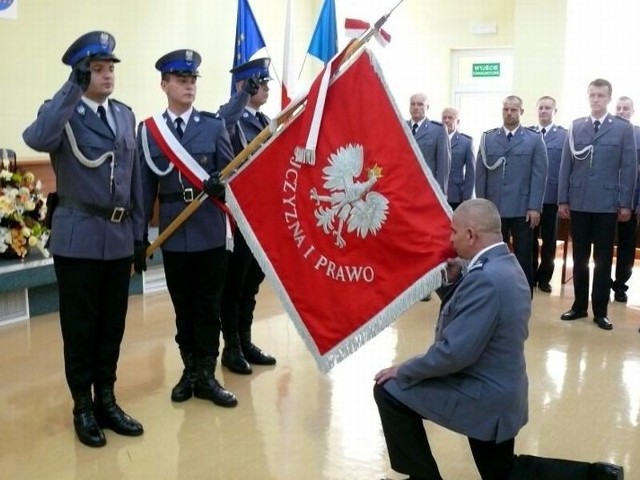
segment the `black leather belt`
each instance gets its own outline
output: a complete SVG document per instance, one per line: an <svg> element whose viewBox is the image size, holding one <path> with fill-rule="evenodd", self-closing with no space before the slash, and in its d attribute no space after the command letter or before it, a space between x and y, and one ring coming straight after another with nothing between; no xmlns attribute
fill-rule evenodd
<svg viewBox="0 0 640 480"><path fill-rule="evenodd" d="M104 207L86 203L69 197L59 196L59 201L58 206L60 206L85 213L94 216L100 217L108 220L114 223L119 223L127 218L131 216L131 210L124 207Z"/></svg>
<svg viewBox="0 0 640 480"><path fill-rule="evenodd" d="M159 199L160 203L181 202L190 203L202 192L192 188L186 188L183 192L179 192L163 194L159 194Z"/></svg>

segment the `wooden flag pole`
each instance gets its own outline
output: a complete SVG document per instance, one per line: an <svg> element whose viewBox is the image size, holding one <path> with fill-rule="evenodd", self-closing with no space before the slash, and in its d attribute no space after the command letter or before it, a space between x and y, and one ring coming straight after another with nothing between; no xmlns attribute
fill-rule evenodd
<svg viewBox="0 0 640 480"><path fill-rule="evenodd" d="M272 124L264 128L220 173L220 179L225 180L255 152L266 141L285 123L304 106L307 96L305 95L290 105L272 120ZM205 192L201 192L158 236L146 249L146 257L151 256L200 206L208 197ZM345 48L339 68L343 65L365 45L375 32L379 30L393 12L404 0L400 0L395 6L357 39L352 39ZM271 127L275 121L275 128Z"/></svg>

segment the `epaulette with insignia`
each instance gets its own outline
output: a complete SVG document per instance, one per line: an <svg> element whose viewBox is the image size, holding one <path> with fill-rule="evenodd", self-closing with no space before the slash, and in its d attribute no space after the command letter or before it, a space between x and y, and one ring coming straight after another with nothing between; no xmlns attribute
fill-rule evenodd
<svg viewBox="0 0 640 480"><path fill-rule="evenodd" d="M539 134L542 133L538 130L537 126L529 126L525 128L535 133Z"/></svg>
<svg viewBox="0 0 640 480"><path fill-rule="evenodd" d="M443 126L444 125L440 122L433 120L429 120L430 122L431 123L439 126Z"/></svg>
<svg viewBox="0 0 640 480"><path fill-rule="evenodd" d="M472 140L472 137L470 135L460 132L458 132L460 135L469 139Z"/></svg>
<svg viewBox="0 0 640 480"><path fill-rule="evenodd" d="M501 127L497 127L492 129L491 129L484 132L485 134L498 133L500 131Z"/></svg>
<svg viewBox="0 0 640 480"><path fill-rule="evenodd" d="M207 117L218 119L220 119L220 115L218 113L214 113L205 111L200 111L200 114Z"/></svg>
<svg viewBox="0 0 640 480"><path fill-rule="evenodd" d="M611 116L614 118L625 121L625 122L630 123L630 120L627 119L623 117L615 115L616 116Z"/></svg>
<svg viewBox="0 0 640 480"><path fill-rule="evenodd" d="M473 271L478 270L482 270L484 266L484 265L488 260L487 258L483 258L485 259L478 260L472 267L468 269L467 274Z"/></svg>
<svg viewBox="0 0 640 480"><path fill-rule="evenodd" d="M126 104L120 101L115 99L109 98L109 101L112 102L113 102L126 108L131 111L132 111L132 108Z"/></svg>

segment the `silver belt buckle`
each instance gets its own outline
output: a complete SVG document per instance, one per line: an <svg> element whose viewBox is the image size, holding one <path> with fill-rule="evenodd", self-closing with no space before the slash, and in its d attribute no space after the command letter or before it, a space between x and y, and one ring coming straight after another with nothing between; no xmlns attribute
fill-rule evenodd
<svg viewBox="0 0 640 480"><path fill-rule="evenodd" d="M187 203L191 203L194 199L194 193L193 188L187 188L183 190L183 198L186 204Z"/></svg>
<svg viewBox="0 0 640 480"><path fill-rule="evenodd" d="M125 208L123 207L114 207L114 208L111 215L110 221L114 223L120 223L122 220L125 213Z"/></svg>

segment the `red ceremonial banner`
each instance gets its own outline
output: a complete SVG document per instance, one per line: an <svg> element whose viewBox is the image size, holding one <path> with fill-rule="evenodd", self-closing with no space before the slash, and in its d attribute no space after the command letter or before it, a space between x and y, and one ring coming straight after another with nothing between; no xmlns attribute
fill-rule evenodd
<svg viewBox="0 0 640 480"><path fill-rule="evenodd" d="M314 165L296 163L294 152L300 138L301 115L293 119L250 159L228 183L227 202L251 248L321 369L327 371L377 334L417 301L440 284L440 272L446 259L455 255L450 246L450 211L445 198L424 162L412 136L388 91L379 66L372 53L365 49L333 79L328 89L316 152Z"/></svg>

